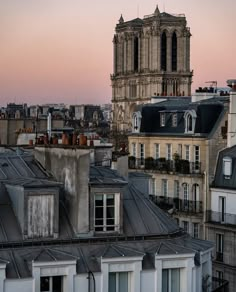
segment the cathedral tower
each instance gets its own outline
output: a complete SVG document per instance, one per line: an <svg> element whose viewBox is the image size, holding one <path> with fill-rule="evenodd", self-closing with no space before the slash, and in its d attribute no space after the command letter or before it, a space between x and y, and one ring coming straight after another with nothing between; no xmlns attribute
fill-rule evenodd
<svg viewBox="0 0 236 292"><path fill-rule="evenodd" d="M190 69L190 30L187 26L186 18L183 14L177 15L173 15L163 12L161 14L157 6L153 14L145 16L143 19L137 18L130 21L124 21L122 15L116 27L113 43L114 52L113 55L113 74L111 75L112 89L113 121L113 129L124 130L130 129L131 117L136 105L150 102L152 96L191 96L192 71Z"/></svg>

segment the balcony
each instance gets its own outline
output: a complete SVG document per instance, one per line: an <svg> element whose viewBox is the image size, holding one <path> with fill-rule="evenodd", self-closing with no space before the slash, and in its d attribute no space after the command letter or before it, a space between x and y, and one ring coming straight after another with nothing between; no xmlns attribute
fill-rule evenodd
<svg viewBox="0 0 236 292"><path fill-rule="evenodd" d="M223 253L221 252L216 252L216 256L215 260L219 262L223 262Z"/></svg>
<svg viewBox="0 0 236 292"><path fill-rule="evenodd" d="M229 282L226 280L214 277L212 277L212 292L228 292L228 287Z"/></svg>
<svg viewBox="0 0 236 292"><path fill-rule="evenodd" d="M225 213L208 210L207 212L206 210L206 221L208 222L212 222L220 224L231 225L236 225L236 215L234 214Z"/></svg>
<svg viewBox="0 0 236 292"><path fill-rule="evenodd" d="M187 160L180 159L176 160L167 160L164 158L154 159L151 157L145 158L147 159L141 158L137 158L133 156L129 156L129 169L138 169L156 171L170 173L191 174L200 174L201 172L201 163L199 162L190 162Z"/></svg>
<svg viewBox="0 0 236 292"><path fill-rule="evenodd" d="M178 212L190 213L192 214L201 213L203 212L202 203L201 201L196 201L184 200L177 198L168 197L160 196L150 195L150 199L159 207L164 210L174 209Z"/></svg>

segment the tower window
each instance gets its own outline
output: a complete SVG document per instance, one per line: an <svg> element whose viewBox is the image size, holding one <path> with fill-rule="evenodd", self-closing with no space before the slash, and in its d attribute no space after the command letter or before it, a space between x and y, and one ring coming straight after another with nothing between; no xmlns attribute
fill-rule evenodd
<svg viewBox="0 0 236 292"><path fill-rule="evenodd" d="M139 63L139 42L138 37L135 37L134 40L134 71L138 71Z"/></svg>
<svg viewBox="0 0 236 292"><path fill-rule="evenodd" d="M161 38L161 70L162 70L166 71L167 59L167 41L166 34L167 33L163 32Z"/></svg>
<svg viewBox="0 0 236 292"><path fill-rule="evenodd" d="M172 71L177 71L177 37L175 31L172 36Z"/></svg>

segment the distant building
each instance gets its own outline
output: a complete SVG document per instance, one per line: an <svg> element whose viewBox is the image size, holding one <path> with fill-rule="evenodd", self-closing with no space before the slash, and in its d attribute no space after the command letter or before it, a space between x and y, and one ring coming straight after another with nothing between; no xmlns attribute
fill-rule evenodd
<svg viewBox="0 0 236 292"><path fill-rule="evenodd" d="M154 13L146 16L142 19L138 18L128 21L124 21L123 17L121 16L115 30L116 30L113 40L113 74L111 75L112 89L113 119L113 128L121 130L129 130L131 127L131 117L136 105L146 103L150 101L152 96L190 96L191 92L192 74L190 67L190 39L191 35L190 30L187 26L186 18L183 14L173 15L159 11L157 6Z"/></svg>

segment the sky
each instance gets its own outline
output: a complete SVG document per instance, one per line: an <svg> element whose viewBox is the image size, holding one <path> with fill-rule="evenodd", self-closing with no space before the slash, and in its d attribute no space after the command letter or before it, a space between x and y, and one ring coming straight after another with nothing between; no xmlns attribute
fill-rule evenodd
<svg viewBox="0 0 236 292"><path fill-rule="evenodd" d="M206 81L216 80L219 86L225 86L227 79L236 79L236 62L235 58L236 46L235 30L236 26L236 0L163 0L159 1L149 0L92 0L0 0L0 106L4 106L10 102L34 104L51 103L80 104L85 103L98 104L111 102L111 88L110 75L113 69L113 46L112 41L116 25L122 12L125 21L153 13L157 4L161 12L177 14L184 13L192 33L191 42L191 67L194 71L192 90L200 86L207 86Z"/></svg>

